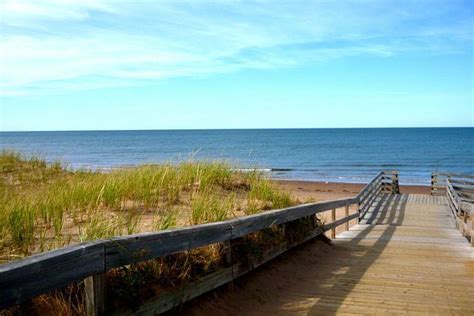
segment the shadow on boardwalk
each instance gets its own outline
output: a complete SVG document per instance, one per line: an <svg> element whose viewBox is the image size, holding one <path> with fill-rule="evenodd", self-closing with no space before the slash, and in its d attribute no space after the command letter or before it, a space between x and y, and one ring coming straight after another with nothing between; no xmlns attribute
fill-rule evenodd
<svg viewBox="0 0 474 316"><path fill-rule="evenodd" d="M309 311L310 314L317 314L323 312L337 312L348 295L359 282L358 282L371 265L380 255L390 241L396 230L396 226L400 226L403 222L406 208L406 203L405 196L399 195L382 195L381 199L371 211L367 214L362 222L370 225L361 230L356 236L349 240L340 242L335 246L342 250L337 258L344 258L349 259L348 265L343 265L344 271L343 275L339 276L337 281L324 288L324 294L312 307ZM366 242L370 239L368 237L374 229L382 229L383 231L373 242L363 246L358 244L363 240ZM360 312L369 312L364 306ZM362 260L349 260L352 258L359 258ZM336 265L340 270L342 265Z"/></svg>
<svg viewBox="0 0 474 316"><path fill-rule="evenodd" d="M301 246L244 277L236 281L230 289L224 289L204 296L185 306L179 311L174 311L174 314L199 315L218 315L227 314L256 315L271 314L284 315L297 313L308 314L334 314L344 306L357 285L362 298L367 297L363 291L374 292L374 287L364 287L359 281L372 264L380 255L388 244L396 229L404 220L406 201L403 195L381 195L377 204L366 215L366 224L383 224L381 225L364 225L356 226L351 239L337 239L331 246L318 239ZM350 303L352 311L368 312L366 303L359 306L357 301ZM375 230L379 231L372 238L371 233Z"/></svg>

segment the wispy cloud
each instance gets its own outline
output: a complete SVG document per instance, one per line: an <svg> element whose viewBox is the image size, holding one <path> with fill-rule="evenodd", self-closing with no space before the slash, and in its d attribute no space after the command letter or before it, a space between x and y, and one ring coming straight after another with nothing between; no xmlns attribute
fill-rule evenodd
<svg viewBox="0 0 474 316"><path fill-rule="evenodd" d="M472 4L452 1L391 2L379 1L306 2L290 1L113 1L101 0L61 1L57 0L25 1L0 0L0 86L1 94L50 92L57 89L87 89L97 87L131 85L141 82L179 76L205 75L249 69L290 67L357 55L386 57L413 52L448 54L472 50Z"/></svg>

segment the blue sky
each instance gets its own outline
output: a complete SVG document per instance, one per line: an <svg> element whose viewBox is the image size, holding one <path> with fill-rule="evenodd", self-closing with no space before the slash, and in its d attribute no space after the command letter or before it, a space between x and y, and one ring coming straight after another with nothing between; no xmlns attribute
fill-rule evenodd
<svg viewBox="0 0 474 316"><path fill-rule="evenodd" d="M473 51L473 1L186 1L134 1L108 0L56 1L20 1L0 0L0 130L167 129L230 128L388 127L423 126L474 126L473 83L474 62Z"/></svg>

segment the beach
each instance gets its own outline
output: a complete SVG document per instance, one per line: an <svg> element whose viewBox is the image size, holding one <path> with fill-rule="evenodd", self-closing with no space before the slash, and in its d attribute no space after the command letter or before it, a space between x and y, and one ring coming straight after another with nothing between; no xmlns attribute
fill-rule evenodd
<svg viewBox="0 0 474 316"><path fill-rule="evenodd" d="M330 200L356 196L364 187L367 183L353 183L333 182L311 181L285 180L273 180L277 187L284 191L288 192L295 198L303 202L312 202ZM401 193L426 194L430 194L430 187L421 185L401 185L400 188Z"/></svg>

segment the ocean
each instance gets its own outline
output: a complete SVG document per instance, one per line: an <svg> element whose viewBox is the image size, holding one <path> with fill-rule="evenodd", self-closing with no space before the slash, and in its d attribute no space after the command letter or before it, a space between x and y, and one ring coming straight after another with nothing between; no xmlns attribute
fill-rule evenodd
<svg viewBox="0 0 474 316"><path fill-rule="evenodd" d="M196 160L225 160L233 164L238 168L260 168L272 178L281 179L350 182L368 182L379 170L399 170L401 184L430 184L430 172L437 171L474 174L474 128L382 128L378 129L263 129L241 130L158 130L136 131L82 131L60 132L0 132L0 149L15 149L26 154L40 154L49 161L59 160L73 169L81 168L104 169L148 163L175 162L191 159Z"/></svg>

